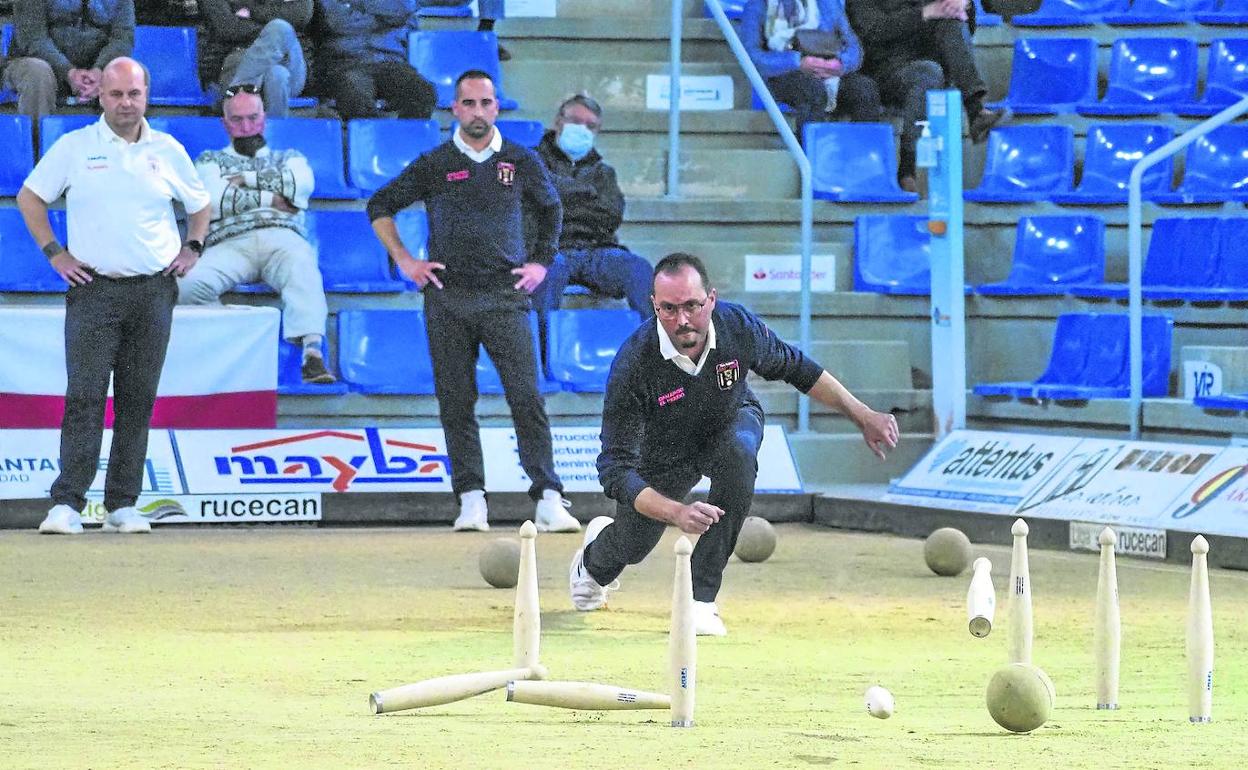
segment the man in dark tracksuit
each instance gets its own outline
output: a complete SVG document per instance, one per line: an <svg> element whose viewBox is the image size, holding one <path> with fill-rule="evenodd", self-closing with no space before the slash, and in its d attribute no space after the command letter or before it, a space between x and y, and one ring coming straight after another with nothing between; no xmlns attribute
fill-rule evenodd
<svg viewBox="0 0 1248 770"><path fill-rule="evenodd" d="M625 298L631 308L647 318L652 312L649 299L652 269L650 263L618 242L616 232L623 220L625 201L613 169L592 146L601 128L602 109L594 99L579 93L560 104L552 130L546 132L536 149L559 193L564 210L559 253L549 268L546 280L533 297L540 314L559 308L564 290L569 283L586 287L595 293L615 298Z"/></svg>
<svg viewBox="0 0 1248 770"><path fill-rule="evenodd" d="M370 199L367 209L374 230L401 272L424 290L426 323L440 415L451 460L452 488L462 504L455 530L488 530L483 457L475 411L477 388L475 370L479 347L483 345L498 371L514 421L521 465L531 480L530 496L537 501L536 524L542 531L579 531L581 525L567 512L560 481L555 472L549 423L537 382L537 364L529 325L530 293L542 283L558 242L561 209L558 197L534 152L504 139L494 126L498 111L493 82L486 73L472 69L459 77L453 111L459 125L451 140L422 155ZM399 237L393 216L418 200L425 203L429 221L428 261L414 259ZM535 224L533 254L526 254L523 209L532 209Z"/></svg>
<svg viewBox="0 0 1248 770"><path fill-rule="evenodd" d="M882 101L901 108L903 124L899 155L898 181L905 190L916 191L916 144L922 130L915 123L926 118L926 91L946 88L946 82L961 92L964 108L969 121L969 135L975 144L984 141L991 129L1010 117L1005 109L989 110L983 105L987 89L976 65L971 37L975 27L975 6L971 0L846 0L846 9L851 24L861 41L866 53L863 71L876 80Z"/></svg>
<svg viewBox="0 0 1248 770"><path fill-rule="evenodd" d="M569 571L573 605L584 612L604 606L608 588L627 565L640 562L656 545L668 523L700 536L691 558L696 628L699 635L727 634L715 603L723 571L751 505L764 420L762 409L745 381L749 370L769 380L782 379L821 403L846 414L859 427L870 449L882 459L900 437L894 416L875 412L858 400L831 375L797 349L779 339L761 320L737 304L719 303L700 259L687 254L670 254L655 267L653 298L657 321L647 321L624 342L612 366L606 392L598 469L605 494L618 502L615 518L597 517L587 526L582 550L575 554ZM707 502L681 502L704 474L712 480Z"/></svg>

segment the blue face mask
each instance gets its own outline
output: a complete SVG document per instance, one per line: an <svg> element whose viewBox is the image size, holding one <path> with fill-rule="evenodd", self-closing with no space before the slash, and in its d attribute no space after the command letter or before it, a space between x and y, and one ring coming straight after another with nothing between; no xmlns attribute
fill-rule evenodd
<svg viewBox="0 0 1248 770"><path fill-rule="evenodd" d="M558 147L574 161L582 159L593 148L594 134L590 129L583 125L572 123L564 123L558 137Z"/></svg>

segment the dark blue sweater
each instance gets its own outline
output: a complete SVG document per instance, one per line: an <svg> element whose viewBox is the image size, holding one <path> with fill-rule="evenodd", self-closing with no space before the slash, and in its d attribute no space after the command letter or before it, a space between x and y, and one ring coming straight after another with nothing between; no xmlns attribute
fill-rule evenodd
<svg viewBox="0 0 1248 770"><path fill-rule="evenodd" d="M655 319L644 322L621 346L608 377L601 438L602 448L597 464L601 483L608 498L633 506L636 498L656 478L682 466L689 467L706 452L706 441L730 425L743 405L758 402L745 380L749 370L768 380L784 380L806 394L822 374L823 368L796 348L780 340L758 317L736 304L720 301L712 314L717 346L710 353L696 378L662 357Z"/></svg>
<svg viewBox="0 0 1248 770"><path fill-rule="evenodd" d="M549 266L557 249L562 212L558 194L534 151L504 139L501 149L481 164L471 160L451 140L420 156L397 177L375 193L366 206L370 220L393 216L418 200L425 202L429 223L428 258L447 266L438 276L447 288L496 290L513 287L517 279L509 271L529 261ZM529 210L533 224L531 253L526 253L523 210Z"/></svg>

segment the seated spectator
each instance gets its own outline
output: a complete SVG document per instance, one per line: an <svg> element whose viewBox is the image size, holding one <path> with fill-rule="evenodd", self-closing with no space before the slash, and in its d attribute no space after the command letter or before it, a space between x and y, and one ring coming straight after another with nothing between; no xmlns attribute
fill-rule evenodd
<svg viewBox="0 0 1248 770"><path fill-rule="evenodd" d="M914 192L918 189L915 178L916 144L922 130L916 123L926 118L926 91L946 88L947 82L960 91L968 119L970 137L975 144L984 141L992 128L1008 118L1007 110L989 110L983 106L987 90L975 62L971 37L975 26L975 5L971 0L846 0L848 15L866 50L864 71L876 80L883 102L901 108L903 124L899 160L898 182L904 190Z"/></svg>
<svg viewBox="0 0 1248 770"><path fill-rule="evenodd" d="M862 48L838 0L748 0L745 4L740 27L743 44L774 98L790 105L795 109L799 139L803 126L810 121L824 121L836 115L855 121L878 121L882 117L880 99L875 82L861 73Z"/></svg>
<svg viewBox="0 0 1248 770"><path fill-rule="evenodd" d="M199 54L200 78L206 86L217 82L223 88L244 83L259 87L267 116L278 118L289 116L289 99L302 93L307 73L306 58L300 37L309 27L313 11L312 0L199 0L200 9L207 33L201 37Z"/></svg>
<svg viewBox="0 0 1248 770"><path fill-rule="evenodd" d="M416 27L417 0L373 0L363 3L346 0L316 0L315 30L317 87L323 97L334 99L342 119L380 117L376 103L379 96L402 118L428 119L436 103L434 87L408 63L408 36Z"/></svg>
<svg viewBox="0 0 1248 770"><path fill-rule="evenodd" d="M586 287L596 293L627 300L630 307L647 317L653 312L650 298L653 269L649 262L620 245L615 234L622 221L625 203L613 169L592 146L601 128L602 109L594 99L582 94L571 97L561 104L551 129L546 132L536 149L560 197L563 209L559 251L546 273L545 281L533 294L540 315L560 306L563 291L569 283Z"/></svg>
<svg viewBox="0 0 1248 770"><path fill-rule="evenodd" d="M302 375L304 382L325 384L336 381L324 364L321 345L326 330L327 306L316 254L306 238L304 216L314 184L312 168L298 151L267 148L264 135L265 110L256 88L244 84L227 91L223 107L225 128L232 144L222 150L202 152L195 165L212 199L212 217L203 253L194 271L179 280L179 304L204 304L218 302L220 295L240 283L263 280L280 292L283 304L283 330L289 342L303 346Z"/></svg>
<svg viewBox="0 0 1248 770"><path fill-rule="evenodd" d="M82 103L98 100L103 67L115 58L130 55L133 49L135 20L133 0L23 0L16 5L14 38L11 48L11 58L4 70L3 85L18 93L18 112L37 118L54 112L58 97L73 97Z"/></svg>

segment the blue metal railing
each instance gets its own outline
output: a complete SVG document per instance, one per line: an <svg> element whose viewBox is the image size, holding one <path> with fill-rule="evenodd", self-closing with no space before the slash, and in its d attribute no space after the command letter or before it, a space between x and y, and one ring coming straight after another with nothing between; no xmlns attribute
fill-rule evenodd
<svg viewBox="0 0 1248 770"><path fill-rule="evenodd" d="M1206 134L1248 112L1248 96L1178 136L1142 158L1131 170L1128 187L1128 264L1130 387L1130 438L1140 439L1142 412L1143 349L1142 328L1142 182L1145 172L1154 165L1175 154Z"/></svg>
<svg viewBox="0 0 1248 770"><path fill-rule="evenodd" d="M705 0L706 5L754 90L759 96L769 117L775 126L786 148L797 164L801 182L801 218L800 222L801 280L799 315L799 345L804 350L809 350L811 341L811 266L813 203L811 165L805 153L769 91L718 0ZM680 71L681 39L683 31L683 3L679 0L672 0L668 168L667 173L667 198L679 198ZM809 397L802 395L799 400L797 431L801 433L809 431Z"/></svg>

